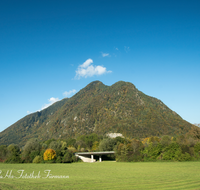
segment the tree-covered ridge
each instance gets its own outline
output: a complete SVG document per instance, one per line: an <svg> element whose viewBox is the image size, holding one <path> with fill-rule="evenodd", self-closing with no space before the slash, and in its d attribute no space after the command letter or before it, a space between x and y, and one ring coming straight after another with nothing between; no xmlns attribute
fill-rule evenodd
<svg viewBox="0 0 200 190"><path fill-rule="evenodd" d="M55 103L49 107L39 112L38 111L34 113L28 115L18 121L0 133L0 144L7 144L7 145L12 143L19 144L25 144L26 141L31 138L34 137L36 138L38 135L36 134L37 128L47 121L57 110L65 104L68 99L64 99Z"/></svg>
<svg viewBox="0 0 200 190"><path fill-rule="evenodd" d="M119 81L111 86L107 86L99 81L94 81L88 85L66 101L51 114L48 113L44 120L41 122L36 119L31 120L31 116L27 116L28 118L24 118L10 127L0 134L0 144L9 144L12 142L8 139L12 135L11 139L14 143L18 143L22 145L29 139L35 137L42 141L53 138L57 139L62 138L77 137L83 134L95 133L101 135L103 135L109 132L120 133L129 138L144 138L150 136L158 136L169 135L174 136L184 134L191 129L192 125L184 120L177 114L171 110L158 99L148 96L141 92L132 84L128 82ZM23 134L19 138L17 131ZM38 117L35 114L33 118ZM47 109L51 109L51 105L50 107Z"/></svg>

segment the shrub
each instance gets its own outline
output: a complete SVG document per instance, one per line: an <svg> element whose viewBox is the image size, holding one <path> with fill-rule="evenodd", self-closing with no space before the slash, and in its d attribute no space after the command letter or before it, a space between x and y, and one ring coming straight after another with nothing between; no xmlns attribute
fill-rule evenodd
<svg viewBox="0 0 200 190"><path fill-rule="evenodd" d="M162 145L159 143L158 142L156 146L154 142L153 143L149 143L149 145L145 147L145 148L142 152L144 156L145 161L149 161L148 160L150 161L155 160L158 158L162 151Z"/></svg>
<svg viewBox="0 0 200 190"><path fill-rule="evenodd" d="M180 144L178 144L174 142L172 143L164 149L163 148L164 153L163 154L163 158L161 159L166 160L172 160L177 161L179 160L182 153L182 151L179 145Z"/></svg>
<svg viewBox="0 0 200 190"><path fill-rule="evenodd" d="M33 159L33 163L41 163L43 161L42 157L38 155L39 156L37 156Z"/></svg>
<svg viewBox="0 0 200 190"><path fill-rule="evenodd" d="M75 147L68 147L68 151L73 153L76 152L76 151Z"/></svg>
<svg viewBox="0 0 200 190"><path fill-rule="evenodd" d="M44 156L44 160L55 160L56 156L56 152L52 149L47 149L44 153L43 158Z"/></svg>
<svg viewBox="0 0 200 190"><path fill-rule="evenodd" d="M23 163L32 163L32 160L30 156L23 156L22 154L22 158L21 158Z"/></svg>
<svg viewBox="0 0 200 190"><path fill-rule="evenodd" d="M165 146L166 147L167 145L168 147L171 142L171 138L169 136L165 135L166 136L163 136L160 143L163 145L161 146Z"/></svg>
<svg viewBox="0 0 200 190"><path fill-rule="evenodd" d="M30 139L26 144L23 149L22 156L24 162L26 162L31 163L34 158L38 155L40 154L41 145L40 144L38 140L39 139Z"/></svg>
<svg viewBox="0 0 200 190"><path fill-rule="evenodd" d="M21 163L22 161L20 157L20 150L18 146L19 145L12 144L8 146L7 149L8 152L6 161L4 162L9 163Z"/></svg>
<svg viewBox="0 0 200 190"><path fill-rule="evenodd" d="M73 160L73 154L71 152L67 152L63 157L62 162L65 163L71 163Z"/></svg>
<svg viewBox="0 0 200 190"><path fill-rule="evenodd" d="M49 148L54 150L57 151L55 150L60 150L62 146L61 142L59 141L53 141L49 144Z"/></svg>
<svg viewBox="0 0 200 190"><path fill-rule="evenodd" d="M41 151L32 151L29 156L30 156L31 160L32 160L41 153L39 152Z"/></svg>
<svg viewBox="0 0 200 190"><path fill-rule="evenodd" d="M200 143L199 142L194 145L194 150L196 153L200 153Z"/></svg>
<svg viewBox="0 0 200 190"><path fill-rule="evenodd" d="M1 145L0 148L0 162L4 162L6 160L7 154L8 153L7 146L5 145Z"/></svg>
<svg viewBox="0 0 200 190"><path fill-rule="evenodd" d="M99 150L102 151L112 151L114 148L115 144L115 140L110 138L106 138L102 140L99 145Z"/></svg>
<svg viewBox="0 0 200 190"><path fill-rule="evenodd" d="M62 159L61 156L58 156L56 160L56 163L62 163Z"/></svg>

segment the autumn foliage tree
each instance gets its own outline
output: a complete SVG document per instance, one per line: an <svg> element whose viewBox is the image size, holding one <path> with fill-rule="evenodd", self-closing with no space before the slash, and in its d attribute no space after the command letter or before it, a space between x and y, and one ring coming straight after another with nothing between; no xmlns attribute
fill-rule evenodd
<svg viewBox="0 0 200 190"><path fill-rule="evenodd" d="M45 161L46 160L54 160L56 158L56 154L55 150L51 149L47 149L44 153L43 157Z"/></svg>

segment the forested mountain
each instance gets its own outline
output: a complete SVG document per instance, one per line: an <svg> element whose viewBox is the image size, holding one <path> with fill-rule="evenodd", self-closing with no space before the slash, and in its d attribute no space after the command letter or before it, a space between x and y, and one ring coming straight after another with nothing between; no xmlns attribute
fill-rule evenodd
<svg viewBox="0 0 200 190"><path fill-rule="evenodd" d="M54 104L43 111L28 115L0 133L0 144L8 144L15 143L22 145L30 138L36 137L40 140L46 140L52 138L59 138L76 137L83 134L96 133L103 135L110 132L122 133L124 137L135 138L140 138L150 136L156 136L169 135L174 136L184 134L190 130L193 124L191 124L181 118L178 114L171 110L158 99L148 96L141 92L132 84L128 82L119 81L111 86L107 86L99 81L94 81L81 90L71 98L63 100Z"/></svg>
<svg viewBox="0 0 200 190"><path fill-rule="evenodd" d="M62 100L57 102L45 109L39 112L32 113L26 116L15 123L0 133L0 144L3 144L8 145L12 143L21 144L25 144L26 140L27 140L32 137L37 137L36 130L37 132L38 127L42 125L44 123L48 122L49 117L52 115L59 109L67 102L68 98L66 98Z"/></svg>

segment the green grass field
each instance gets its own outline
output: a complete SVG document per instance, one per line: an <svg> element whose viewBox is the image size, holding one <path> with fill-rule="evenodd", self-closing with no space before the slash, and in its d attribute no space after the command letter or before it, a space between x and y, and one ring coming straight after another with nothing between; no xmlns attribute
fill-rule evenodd
<svg viewBox="0 0 200 190"><path fill-rule="evenodd" d="M38 190L47 189L45 190L54 189L122 189L170 189L200 189L200 162L154 162L132 163L107 162L98 163L84 163L62 164L0 164L0 168L1 172L0 177L5 177L6 173L12 171L12 175L16 177L20 177L20 173L17 173L18 170L24 170L23 176L24 174L30 175L34 170L34 176L38 175L39 170L41 178L0 178L0 190L9 189L31 189ZM54 176L69 176L69 178L42 178L48 176L43 172L46 170L51 170L50 174Z"/></svg>

